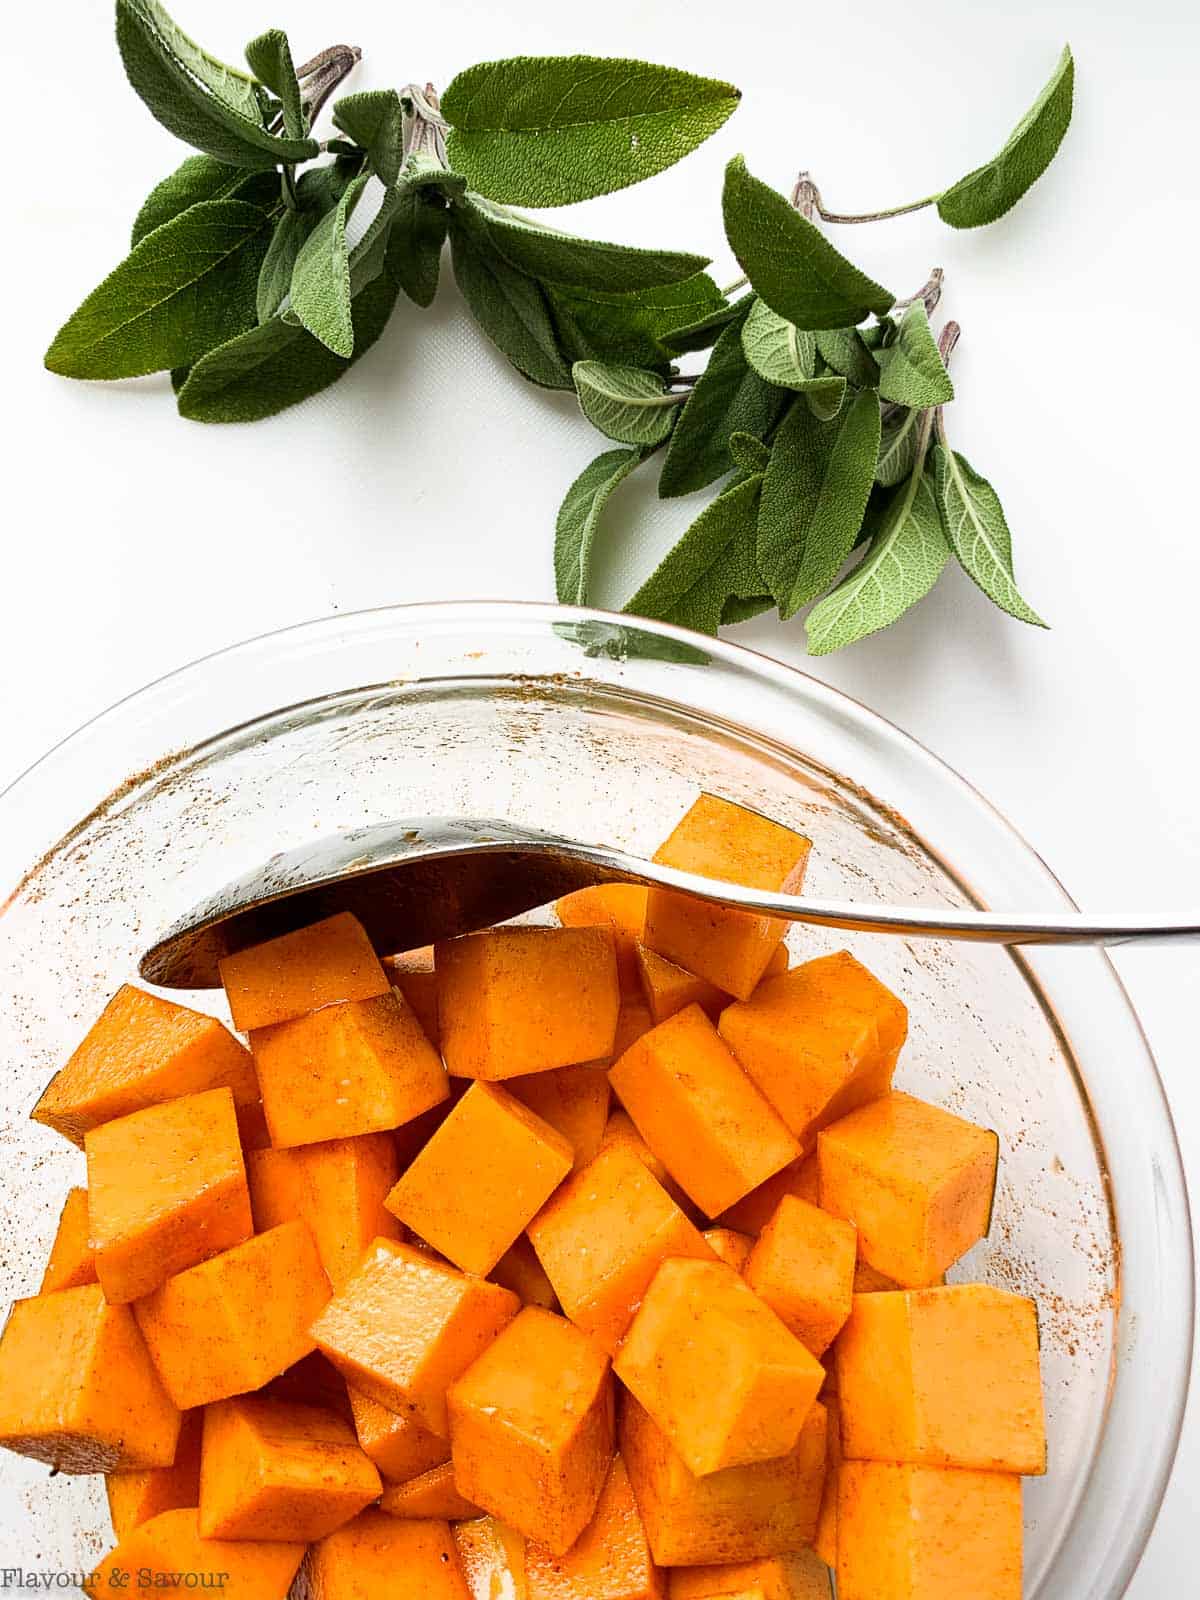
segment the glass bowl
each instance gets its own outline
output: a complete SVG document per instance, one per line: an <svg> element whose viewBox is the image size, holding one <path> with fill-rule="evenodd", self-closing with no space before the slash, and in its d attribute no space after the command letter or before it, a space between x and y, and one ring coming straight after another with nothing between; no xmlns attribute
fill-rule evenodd
<svg viewBox="0 0 1200 1600"><path fill-rule="evenodd" d="M66 1187L82 1178L79 1152L26 1117L44 1085L154 936L199 899L270 855L322 834L404 815L468 813L503 816L649 853L702 786L805 830L816 842L808 881L814 893L900 902L1052 910L1071 903L1044 863L966 783L898 730L829 687L739 647L617 617L536 605L472 603L387 609L324 621L251 641L188 667L116 706L54 750L0 798L0 1050L4 1067L2 1298L35 1292ZM798 957L848 945L908 1001L913 1025L897 1083L1000 1132L1001 1177L992 1235L953 1273L1034 1294L1040 1311L1050 1436L1049 1473L1026 1484L1027 1597L1113 1600L1125 1591L1155 1517L1178 1441L1192 1337L1192 1256L1185 1190L1172 1126L1150 1051L1113 970L1101 952L998 949L794 929L789 941ZM101 1480L61 1477L6 1453L0 1466L0 1523L6 1564L77 1571L109 1544ZM190 1002L217 1010L212 993Z"/></svg>

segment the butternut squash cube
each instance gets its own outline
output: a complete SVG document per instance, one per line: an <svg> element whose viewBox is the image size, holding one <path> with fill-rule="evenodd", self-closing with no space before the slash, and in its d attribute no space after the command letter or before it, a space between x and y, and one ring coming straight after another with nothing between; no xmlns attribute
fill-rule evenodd
<svg viewBox="0 0 1200 1600"><path fill-rule="evenodd" d="M386 1198L389 1211L462 1270L483 1276L491 1271L571 1169L575 1153L565 1137L506 1090L485 1082L474 1082Z"/></svg>
<svg viewBox="0 0 1200 1600"><path fill-rule="evenodd" d="M300 1593L326 1600L375 1600L376 1595L391 1600L472 1600L459 1561L456 1546L449 1524L440 1520L414 1521L400 1520L372 1508L310 1548L301 1576Z"/></svg>
<svg viewBox="0 0 1200 1600"><path fill-rule="evenodd" d="M821 1208L854 1223L857 1229L859 1254L867 1263L906 1287L932 1286L952 1264L989 1231L998 1162L997 1135L907 1094L892 1093L840 1120L820 1133L818 1151Z"/></svg>
<svg viewBox="0 0 1200 1600"><path fill-rule="evenodd" d="M525 1308L448 1393L454 1478L464 1497L560 1556L569 1550L592 1518L611 1463L614 1446L613 1388L608 1360L587 1336L562 1318L536 1308Z"/></svg>
<svg viewBox="0 0 1200 1600"><path fill-rule="evenodd" d="M670 1256L713 1257L702 1236L633 1152L619 1143L603 1149L591 1164L570 1176L529 1225L529 1238L567 1316L611 1354L628 1328L636 1308L659 1267Z"/></svg>
<svg viewBox="0 0 1200 1600"><path fill-rule="evenodd" d="M798 892L802 884L812 842L787 827L719 797L702 793L653 857L656 862L718 880L761 890ZM644 943L651 949L735 997L747 1000L760 980L789 924L783 920L721 907L655 887L648 894Z"/></svg>
<svg viewBox="0 0 1200 1600"><path fill-rule="evenodd" d="M390 982L362 926L351 913L339 913L325 920L227 956L218 965L236 1029L247 1033L291 1020L332 1004L364 1000L389 994Z"/></svg>
<svg viewBox="0 0 1200 1600"><path fill-rule="evenodd" d="M566 1554L556 1555L530 1540L525 1552L526 1600L621 1600L665 1600L667 1590L666 1575L654 1563L624 1463L619 1454L614 1457L592 1519Z"/></svg>
<svg viewBox="0 0 1200 1600"><path fill-rule="evenodd" d="M447 1437L446 1390L490 1344L521 1307L516 1296L500 1286L464 1274L411 1245L380 1239L373 1243L354 1272L315 1321L312 1332L318 1346L346 1378L349 1386L389 1409L416 1419L427 1431Z"/></svg>
<svg viewBox="0 0 1200 1600"><path fill-rule="evenodd" d="M643 936L646 912L647 890L638 885L612 884L585 887L559 899L555 908L561 925L568 928L594 926L610 928L614 936L619 978L623 992L635 992L637 988L636 946Z"/></svg>
<svg viewBox="0 0 1200 1600"><path fill-rule="evenodd" d="M186 1409L260 1388L314 1350L310 1326L328 1300L330 1291L311 1233L301 1222L289 1222L256 1236L172 1278L134 1305L135 1316L165 1387L177 1405Z"/></svg>
<svg viewBox="0 0 1200 1600"><path fill-rule="evenodd" d="M89 1131L85 1138L89 1185L89 1224L98 1278L110 1303L127 1303L145 1296L169 1278L249 1238L253 1231L251 1207L232 1094L226 1087L150 1106Z"/></svg>
<svg viewBox="0 0 1200 1600"><path fill-rule="evenodd" d="M979 1283L915 1291L855 1296L852 1314L838 1342L836 1360L841 1408L842 1445L847 1458L880 1460L1038 1475L1046 1471L1046 1441L1040 1373L1036 1306L1029 1299Z"/></svg>
<svg viewBox="0 0 1200 1600"><path fill-rule="evenodd" d="M659 1268L614 1359L615 1373L660 1426L693 1474L700 1476L781 1456L792 1449L825 1377L821 1365L731 1267L722 1262L670 1259Z"/></svg>
<svg viewBox="0 0 1200 1600"><path fill-rule="evenodd" d="M382 1476L391 1482L406 1482L450 1460L449 1441L430 1432L411 1416L392 1412L354 1389L349 1394L355 1428L361 1448L375 1464Z"/></svg>
<svg viewBox="0 0 1200 1600"><path fill-rule="evenodd" d="M609 1115L601 1145L601 1151L615 1145L635 1155L679 1207L688 1215L696 1211L690 1200L656 1155L649 1148L626 1111L617 1108Z"/></svg>
<svg viewBox="0 0 1200 1600"><path fill-rule="evenodd" d="M828 1567L811 1549L792 1554L723 1566L710 1566L673 1569L670 1580L669 1600L746 1600L753 1595L765 1600L832 1600L831 1577Z"/></svg>
<svg viewBox="0 0 1200 1600"><path fill-rule="evenodd" d="M450 1093L445 1068L400 992L390 990L385 995L326 1006L316 1012L252 1032L250 1040L272 1142L277 1147L297 1146L395 1128L444 1101Z"/></svg>
<svg viewBox="0 0 1200 1600"><path fill-rule="evenodd" d="M198 1505L203 1409L184 1412L174 1460L171 1465L152 1469L109 1473L104 1480L114 1537L120 1542L136 1527L165 1511Z"/></svg>
<svg viewBox="0 0 1200 1600"><path fill-rule="evenodd" d="M691 1005L697 1003L714 1022L733 999L728 993L643 945L636 947L639 978L643 995L655 1026Z"/></svg>
<svg viewBox="0 0 1200 1600"><path fill-rule="evenodd" d="M469 1519L480 1515L480 1510L457 1491L452 1462L446 1461L409 1480L386 1488L380 1504L382 1510L393 1516L414 1519L438 1518L450 1521Z"/></svg>
<svg viewBox="0 0 1200 1600"><path fill-rule="evenodd" d="M667 1437L632 1395L625 1395L621 1416L620 1446L655 1561L661 1566L694 1566L751 1561L793 1553L810 1543L815 1529L825 1469L825 1411L820 1401L812 1405L793 1449L785 1455L749 1466L729 1468L700 1478L692 1474Z"/></svg>
<svg viewBox="0 0 1200 1600"><path fill-rule="evenodd" d="M617 1027L609 1059L615 1060L654 1026L654 1021L647 1005L640 995L626 995L622 997L618 1015Z"/></svg>
<svg viewBox="0 0 1200 1600"><path fill-rule="evenodd" d="M107 1304L100 1286L92 1284L14 1302L0 1338L0 1446L72 1474L167 1467L173 1462L181 1425L180 1413L161 1384L128 1306Z"/></svg>
<svg viewBox="0 0 1200 1600"><path fill-rule="evenodd" d="M235 1541L205 1539L198 1531L198 1511L194 1508L166 1510L131 1531L91 1572L83 1587L90 1600L107 1600L116 1593L163 1592L178 1587L181 1574L195 1574L209 1579L209 1584L227 1600L285 1600L305 1552L302 1542Z"/></svg>
<svg viewBox="0 0 1200 1600"><path fill-rule="evenodd" d="M606 1066L575 1065L522 1076L507 1080L506 1089L540 1118L558 1131L572 1145L574 1164L578 1168L591 1161L600 1148L609 1116L610 1092Z"/></svg>
<svg viewBox="0 0 1200 1600"><path fill-rule="evenodd" d="M774 1110L744 1073L700 1007L693 1005L650 1031L620 1057L610 1071L610 1083L648 1145L706 1216L715 1217L800 1155L798 1145Z"/></svg>
<svg viewBox="0 0 1200 1600"><path fill-rule="evenodd" d="M744 1276L753 1291L772 1308L788 1328L815 1356L821 1357L850 1316L856 1255L856 1235L853 1226L795 1197L786 1195L754 1246Z"/></svg>
<svg viewBox="0 0 1200 1600"><path fill-rule="evenodd" d="M719 1030L736 1057L806 1150L812 1146L819 1129L887 1093L907 1026L907 1008L847 952L812 960L760 985L750 999L730 1006L720 1015Z"/></svg>
<svg viewBox="0 0 1200 1600"><path fill-rule="evenodd" d="M239 1108L251 1106L260 1097L251 1059L243 1045L216 1020L132 986L122 986L65 1065L50 1082L30 1116L54 1129L82 1148L88 1130L161 1101L220 1087L229 1087Z"/></svg>
<svg viewBox="0 0 1200 1600"><path fill-rule="evenodd" d="M837 1579L839 1600L961 1600L1020 1600L1022 1589L1022 1518L1020 1477L1007 1474L945 1470L891 1463L846 1461L840 1475Z"/></svg>
<svg viewBox="0 0 1200 1600"><path fill-rule="evenodd" d="M381 1489L380 1474L358 1445L354 1431L342 1417L319 1408L248 1395L211 1404L205 1410L199 1502L199 1529L205 1538L314 1541L335 1530L378 1497Z"/></svg>
<svg viewBox="0 0 1200 1600"><path fill-rule="evenodd" d="M303 1220L307 1196L307 1187L303 1157L303 1147L279 1149L269 1147L245 1153L245 1166L255 1232L264 1232L285 1222Z"/></svg>
<svg viewBox="0 0 1200 1600"><path fill-rule="evenodd" d="M312 1231L323 1265L335 1291L345 1282L360 1262L363 1254L376 1237L401 1238L403 1230L384 1204L399 1175L399 1162L394 1139L389 1133L379 1132L350 1138L325 1141L280 1152L298 1158L303 1177L300 1216Z"/></svg>
<svg viewBox="0 0 1200 1600"><path fill-rule="evenodd" d="M474 933L436 945L443 1057L452 1075L491 1081L606 1058L612 1055L621 997L612 929L589 926L576 928L513 927Z"/></svg>
<svg viewBox="0 0 1200 1600"><path fill-rule="evenodd" d="M843 1460L840 1430L840 1405L836 1395L824 1395L822 1401L827 1412L826 1453L826 1472L813 1546L817 1556L831 1569L836 1569L838 1545L838 1506L840 1474Z"/></svg>
<svg viewBox="0 0 1200 1600"><path fill-rule="evenodd" d="M452 1532L471 1600L525 1600L525 1542L523 1536L487 1515L452 1525Z"/></svg>
<svg viewBox="0 0 1200 1600"><path fill-rule="evenodd" d="M75 1187L68 1191L39 1290L43 1294L97 1282L95 1258L89 1240L88 1198L86 1188Z"/></svg>
<svg viewBox="0 0 1200 1600"><path fill-rule="evenodd" d="M440 1029L437 979L434 964L434 947L429 945L401 954L384 958L381 963L393 987L399 989L416 1016L428 1039L437 1048L440 1043Z"/></svg>
<svg viewBox="0 0 1200 1600"><path fill-rule="evenodd" d="M755 1236L759 1235L775 1213L782 1199L791 1195L815 1205L819 1204L819 1179L817 1158L815 1152L788 1165L723 1212L719 1220L722 1226Z"/></svg>
<svg viewBox="0 0 1200 1600"><path fill-rule="evenodd" d="M504 1255L490 1274L493 1281L509 1289L518 1296L523 1305L535 1305L547 1310L559 1310L559 1302L554 1289L528 1237L523 1234Z"/></svg>
<svg viewBox="0 0 1200 1600"><path fill-rule="evenodd" d="M743 1272L753 1250L755 1241L751 1236L728 1228L713 1228L704 1231L703 1238L715 1255L739 1273Z"/></svg>

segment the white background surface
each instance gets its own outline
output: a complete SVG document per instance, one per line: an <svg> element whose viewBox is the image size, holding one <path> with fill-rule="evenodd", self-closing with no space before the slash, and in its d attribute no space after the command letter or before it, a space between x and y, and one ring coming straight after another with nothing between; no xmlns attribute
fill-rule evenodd
<svg viewBox="0 0 1200 1600"><path fill-rule="evenodd" d="M996 149L1070 38L1078 58L1077 119L1055 168L1015 214L988 230L956 235L929 214L839 234L838 243L900 294L916 288L934 262L947 269L945 311L963 323L951 432L1004 495L1025 591L1055 628L1043 635L1004 620L955 572L897 629L811 668L894 719L966 774L1010 816L1087 908L1200 909L1200 770L1196 720L1200 559L1191 471L1196 451L1194 392L1200 347L1193 301L1200 24L1188 0L1043 5L858 0L824 7L689 0L687 6L613 0L588 8L547 0L405 6L307 0L175 0L177 18L230 60L261 27L287 25L299 59L338 38L366 49L356 87L450 78L460 66L507 54L586 51L657 59L737 81L746 99L727 129L681 166L637 189L558 215L595 235L711 252L719 282L737 275L719 230L720 173L733 152L782 189L807 165L837 210L876 209L943 187ZM553 515L567 483L603 445L566 398L528 389L473 333L449 280L429 314L402 303L383 341L338 388L301 409L254 428L206 429L177 418L165 378L105 387L73 385L43 373L40 356L60 321L122 254L127 226L148 188L184 154L125 87L105 2L19 7L5 21L7 155L3 417L5 507L0 597L0 786L85 718L164 671L249 635L328 613L392 602L458 597L550 598ZM1119 963L1161 1061L1194 1183L1200 1176L1196 1022L1200 955L1126 954ZM1137 1600L1195 1593L1195 1523L1200 1510L1200 1419L1194 1414L1158 1529L1130 1594ZM611 522L625 547L601 561L601 600L620 604L690 510L659 507L633 489ZM731 636L803 666L802 627L761 619Z"/></svg>

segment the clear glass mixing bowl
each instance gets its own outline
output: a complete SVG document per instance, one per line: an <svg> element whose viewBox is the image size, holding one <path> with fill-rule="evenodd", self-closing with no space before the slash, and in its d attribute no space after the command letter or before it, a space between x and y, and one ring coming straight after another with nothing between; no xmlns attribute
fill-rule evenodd
<svg viewBox="0 0 1200 1600"><path fill-rule="evenodd" d="M4 1069L0 1298L34 1292L66 1187L82 1178L79 1153L26 1117L42 1088L152 937L195 902L274 852L332 831L405 815L469 813L504 816L649 853L701 786L749 804L811 834L816 844L809 883L815 893L916 903L1054 909L1071 903L1044 863L967 784L894 727L819 682L732 645L552 607L478 603L391 609L325 621L250 642L190 666L115 707L58 747L0 798L0 1051ZM1050 1431L1050 1472L1026 1487L1028 1598L1113 1600L1124 1592L1152 1525L1173 1457L1185 1398L1193 1309L1191 1236L1178 1151L1152 1057L1112 967L1098 951L1030 952L860 936L849 943L910 1005L913 1029L898 1082L1000 1132L1002 1175L992 1236L955 1272L1032 1293L1040 1306ZM5 1565L77 1570L106 1547L109 1528L99 1479L62 1477L6 1454L0 1465L0 1528ZM797 954L818 953L844 942L798 928L790 938Z"/></svg>

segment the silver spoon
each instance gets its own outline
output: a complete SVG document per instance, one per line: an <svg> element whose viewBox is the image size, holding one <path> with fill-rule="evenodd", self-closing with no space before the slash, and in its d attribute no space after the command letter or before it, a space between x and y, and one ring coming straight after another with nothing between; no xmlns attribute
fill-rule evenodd
<svg viewBox="0 0 1200 1600"><path fill-rule="evenodd" d="M1018 917L1005 913L863 904L749 889L660 865L615 848L587 844L496 819L434 817L395 821L350 831L277 856L232 883L177 922L141 959L140 974L148 982L167 987L202 988L219 985L218 963L222 956L345 910L356 914L379 951L399 952L500 922L587 885L625 883L664 887L714 903L828 928L1000 944L1073 944L1176 943L1200 938L1200 922L1127 916L1095 920L1079 913Z"/></svg>

